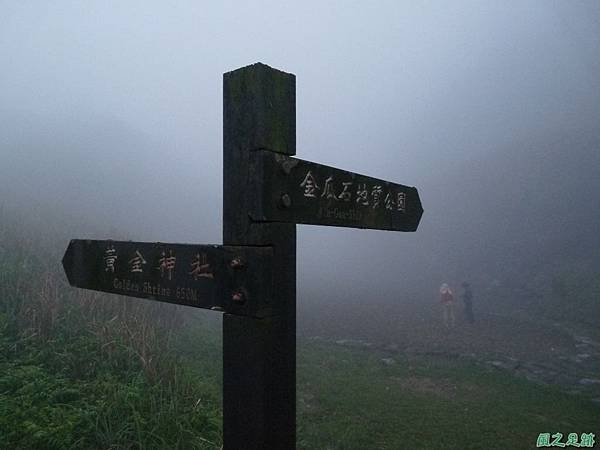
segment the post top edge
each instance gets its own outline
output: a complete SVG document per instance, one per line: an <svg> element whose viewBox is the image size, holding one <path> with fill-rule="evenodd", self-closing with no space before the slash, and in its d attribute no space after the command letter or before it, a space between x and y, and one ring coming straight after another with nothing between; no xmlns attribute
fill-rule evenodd
<svg viewBox="0 0 600 450"><path fill-rule="evenodd" d="M293 73L287 72L270 66L261 62L257 62L252 64L234 69L230 71L224 73L224 77L225 76L243 71L251 70L255 69L264 70L271 70L279 72L286 75L295 76Z"/></svg>

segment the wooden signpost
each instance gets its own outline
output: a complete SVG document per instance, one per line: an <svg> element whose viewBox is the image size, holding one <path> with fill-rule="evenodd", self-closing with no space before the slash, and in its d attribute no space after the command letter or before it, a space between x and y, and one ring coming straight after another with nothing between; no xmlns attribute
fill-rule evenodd
<svg viewBox="0 0 600 450"><path fill-rule="evenodd" d="M417 189L293 158L296 151L295 126L295 76L259 63L224 74L223 105L223 245L199 245L87 240L72 240L62 261L70 284L77 287L197 307L223 311L223 437L225 450L285 450L295 448L296 361L296 223L415 232L423 212Z"/></svg>

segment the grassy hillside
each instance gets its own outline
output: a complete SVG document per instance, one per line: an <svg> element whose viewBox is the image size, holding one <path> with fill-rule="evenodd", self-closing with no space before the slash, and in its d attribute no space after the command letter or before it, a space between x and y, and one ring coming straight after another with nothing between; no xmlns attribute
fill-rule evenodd
<svg viewBox="0 0 600 450"><path fill-rule="evenodd" d="M106 449L221 448L221 419L220 396L213 380L201 377L181 363L172 349L177 338L172 331L182 325L182 316L177 307L76 290L67 286L60 267L60 250L51 244L61 241L57 238L40 238L39 229L4 218L0 236L0 434L0 448L15 449Z"/></svg>
<svg viewBox="0 0 600 450"><path fill-rule="evenodd" d="M58 263L61 251L53 237L43 239L37 229L4 220L0 239L0 449L218 449L222 446L220 317L215 313L184 314L175 306L75 290L66 285ZM298 350L298 449L534 449L538 433L599 433L600 409L589 401L517 378L471 360L440 355L421 355L370 348L352 348L316 339L301 338Z"/></svg>

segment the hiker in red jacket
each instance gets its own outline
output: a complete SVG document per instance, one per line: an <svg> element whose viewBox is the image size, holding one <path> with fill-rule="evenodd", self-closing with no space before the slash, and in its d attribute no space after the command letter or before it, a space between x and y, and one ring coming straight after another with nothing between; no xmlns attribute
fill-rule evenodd
<svg viewBox="0 0 600 450"><path fill-rule="evenodd" d="M455 323L454 304L454 297L450 288L447 283L443 283L440 288L440 302L443 307L443 313L444 323L446 328L453 327Z"/></svg>

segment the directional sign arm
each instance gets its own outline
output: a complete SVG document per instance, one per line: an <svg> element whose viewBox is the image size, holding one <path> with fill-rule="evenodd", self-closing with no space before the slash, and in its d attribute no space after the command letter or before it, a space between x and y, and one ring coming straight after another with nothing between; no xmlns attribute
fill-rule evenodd
<svg viewBox="0 0 600 450"><path fill-rule="evenodd" d="M213 309L246 316L263 317L270 315L272 290L272 247L241 246L195 245L102 240L71 240L62 261L69 283L76 287L208 309Z"/></svg>
<svg viewBox="0 0 600 450"><path fill-rule="evenodd" d="M423 211L417 188L394 183L307 161L265 150L252 151L251 163L250 190L253 198L250 215L253 220L259 222L284 222L401 231L416 231Z"/></svg>

